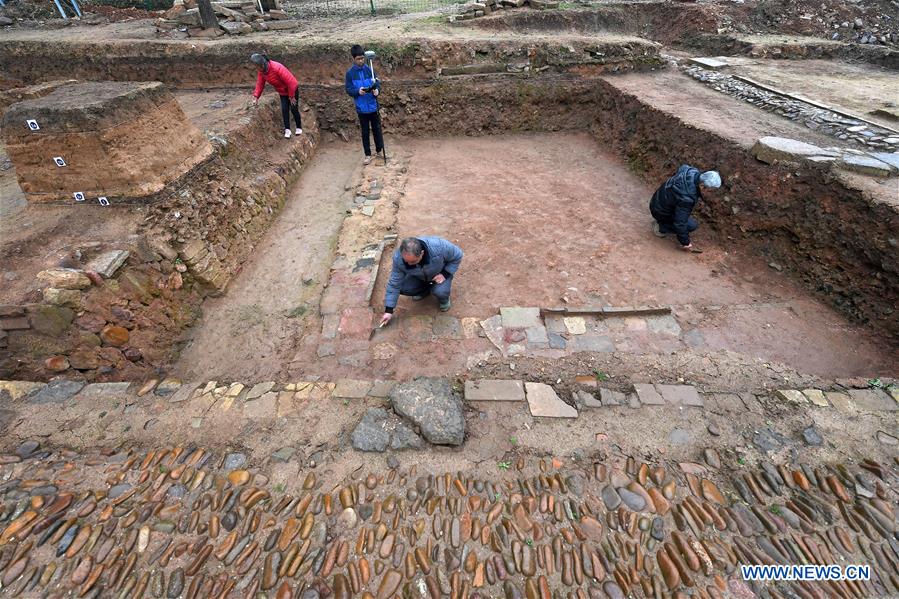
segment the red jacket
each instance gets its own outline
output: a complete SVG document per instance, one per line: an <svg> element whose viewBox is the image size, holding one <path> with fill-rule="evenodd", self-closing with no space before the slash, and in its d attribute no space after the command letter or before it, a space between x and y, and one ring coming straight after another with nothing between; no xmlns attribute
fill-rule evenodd
<svg viewBox="0 0 899 599"><path fill-rule="evenodd" d="M275 61L269 61L267 72L258 71L257 82L253 95L255 98L259 98L263 91L266 82L270 83L275 89L279 95L283 96L294 97L297 90L298 84L297 80L287 68L282 64Z"/></svg>

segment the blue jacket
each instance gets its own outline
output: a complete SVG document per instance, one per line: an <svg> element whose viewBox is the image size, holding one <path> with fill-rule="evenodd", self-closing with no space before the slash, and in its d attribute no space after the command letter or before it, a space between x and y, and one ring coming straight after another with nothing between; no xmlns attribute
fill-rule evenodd
<svg viewBox="0 0 899 599"><path fill-rule="evenodd" d="M650 211L657 220L670 223L676 234L679 242L685 246L690 244L688 221L691 213L695 206L701 198L699 184L700 170L685 164L679 167L675 175L662 184L654 194L650 203Z"/></svg>
<svg viewBox="0 0 899 599"><path fill-rule="evenodd" d="M392 270L387 285L385 303L388 312L392 312L396 305L401 291L404 287L404 283L410 279L417 279L425 283L431 282L436 275L442 274L447 278L452 278L458 269L464 255L462 250L447 240L437 237L418 237L425 249L425 254L421 262L414 266L407 265L403 260L399 249L395 250L392 261Z"/></svg>
<svg viewBox="0 0 899 599"><path fill-rule="evenodd" d="M365 87L369 87L373 85L375 89L380 89L380 82L373 79L371 69L367 64L360 67L354 63L346 73L345 78L345 89L347 94L354 98L357 113L368 114L378 111L378 102L376 97L370 92L363 95L359 95L359 89Z"/></svg>

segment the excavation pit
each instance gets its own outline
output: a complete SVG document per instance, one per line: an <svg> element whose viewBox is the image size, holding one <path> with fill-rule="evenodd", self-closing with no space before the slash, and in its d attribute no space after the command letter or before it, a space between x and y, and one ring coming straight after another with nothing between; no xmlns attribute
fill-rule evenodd
<svg viewBox="0 0 899 599"><path fill-rule="evenodd" d="M794 135L797 128L670 71L616 76L459 74L428 81L398 77L383 105L390 161L362 167L351 106L334 101L338 86L309 86L302 89L305 137L280 139L276 105L270 100L261 114L249 111L240 89L178 91L186 115L213 142L220 158L183 186L169 189L126 225L133 236L125 286L86 290L80 298L92 317L71 317L80 307L71 294L31 286L31 303L68 302L50 308L55 322L69 322L63 339L47 343L28 332L8 329L9 356L27 354L18 367L45 377L47 364L81 376L111 380L165 368L184 379L263 380L333 376L402 379L419 375L447 375L506 361L579 360L587 356L631 362L672 355L706 365L723 355L732 364L778 364L812 376L873 376L892 367L895 285L878 273L897 251L888 242L897 215L887 200L889 185L867 196L876 185L811 168L762 164L747 151L762 134ZM377 330L395 235L439 235L456 242L467 254L454 287L453 310L442 315L430 299L415 305L403 297L391 326ZM698 209L700 255L681 253L673 240L652 237L647 204L655 188L683 162L723 172L725 188L705 198ZM721 123L694 108L650 93L659 81L729 115L735 126L729 138ZM499 309L514 306L538 309L540 322L528 327L504 325ZM46 309L28 305L4 318L29 320L48 331ZM663 307L661 314L596 315L597 308ZM127 344L110 349L102 334L108 325L129 330ZM587 311L568 320L552 311L559 308ZM81 253L86 259L111 248L103 244ZM98 307L110 301L123 303L114 311Z"/></svg>

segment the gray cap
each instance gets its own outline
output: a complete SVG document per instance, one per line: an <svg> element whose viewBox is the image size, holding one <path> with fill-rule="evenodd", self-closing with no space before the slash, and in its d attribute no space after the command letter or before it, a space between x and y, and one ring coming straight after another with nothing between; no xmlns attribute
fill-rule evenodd
<svg viewBox="0 0 899 599"><path fill-rule="evenodd" d="M257 53L253 53L250 57L250 61L255 64L264 67L268 64L268 59L263 54Z"/></svg>
<svg viewBox="0 0 899 599"><path fill-rule="evenodd" d="M701 184L709 188L720 188L722 181L720 175L717 171L706 171L700 175L699 179Z"/></svg>

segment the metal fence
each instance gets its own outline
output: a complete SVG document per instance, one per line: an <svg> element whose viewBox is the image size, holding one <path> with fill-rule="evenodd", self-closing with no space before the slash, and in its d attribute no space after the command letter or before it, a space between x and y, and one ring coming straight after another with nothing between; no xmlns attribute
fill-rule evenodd
<svg viewBox="0 0 899 599"><path fill-rule="evenodd" d="M334 17L349 16L402 14L433 11L443 9L447 12L453 12L451 8L468 0L289 0L282 3L284 7L292 16L301 17L320 17L327 16Z"/></svg>

